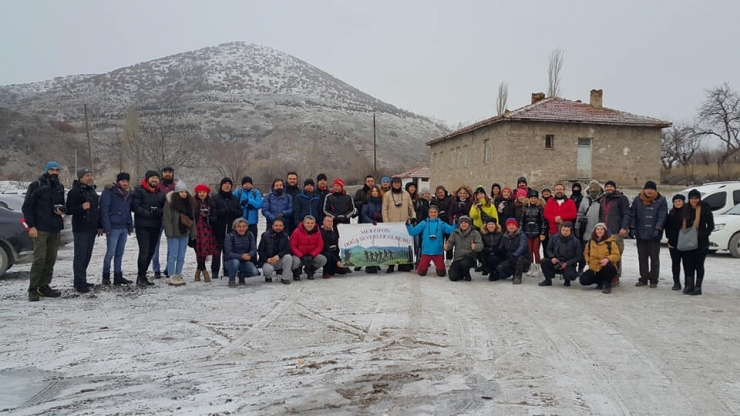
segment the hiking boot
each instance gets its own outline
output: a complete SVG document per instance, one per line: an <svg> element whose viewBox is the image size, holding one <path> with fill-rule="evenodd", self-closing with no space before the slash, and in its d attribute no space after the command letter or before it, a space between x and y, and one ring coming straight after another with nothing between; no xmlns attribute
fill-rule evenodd
<svg viewBox="0 0 740 416"><path fill-rule="evenodd" d="M521 275L515 275L512 282L513 284L517 285L522 283L522 279Z"/></svg>
<svg viewBox="0 0 740 416"><path fill-rule="evenodd" d="M547 278L539 283L538 282L538 286L544 287L545 286L552 286L552 280Z"/></svg>
<svg viewBox="0 0 740 416"><path fill-rule="evenodd" d="M51 286L45 285L47 286L42 286L37 289L38 296L39 295L45 297L51 297L55 298L61 296L61 292L50 287Z"/></svg>
<svg viewBox="0 0 740 416"><path fill-rule="evenodd" d="M602 284L597 284L596 288L594 289L598 290L602 290L604 287L604 285Z"/></svg>
<svg viewBox="0 0 740 416"><path fill-rule="evenodd" d="M85 284L84 286L76 286L74 287L77 292L82 293L86 293L90 292L90 288Z"/></svg>
<svg viewBox="0 0 740 416"><path fill-rule="evenodd" d="M229 279L228 283L228 287L231 288L235 288L237 287L236 283L234 279Z"/></svg>
<svg viewBox="0 0 740 416"><path fill-rule="evenodd" d="M209 280L210 279L212 275L212 279L219 279L221 276L218 271L219 270L212 270L211 272L211 276L209 276ZM228 276L227 274L226 276Z"/></svg>
<svg viewBox="0 0 740 416"><path fill-rule="evenodd" d="M93 289L95 286L95 284L91 283L86 283L86 286L91 289Z"/></svg>
<svg viewBox="0 0 740 416"><path fill-rule="evenodd" d="M391 265L387 267L386 273L391 273L395 271L395 265Z"/></svg>
<svg viewBox="0 0 740 416"><path fill-rule="evenodd" d="M114 285L131 284L132 282L133 281L123 278L122 272L118 273L114 273L114 279L113 283Z"/></svg>
<svg viewBox="0 0 740 416"><path fill-rule="evenodd" d="M463 279L463 280L468 282L472 281L472 277L469 275L465 275Z"/></svg>
<svg viewBox="0 0 740 416"><path fill-rule="evenodd" d="M270 277L265 277L265 281L266 283L270 283L274 280Z"/></svg>
<svg viewBox="0 0 740 416"><path fill-rule="evenodd" d="M447 275L446 270L447 269L440 269L436 272L438 277L445 277Z"/></svg>
<svg viewBox="0 0 740 416"><path fill-rule="evenodd" d="M674 282L674 284L671 289L671 290L676 291L681 290L682 288L681 284L678 282Z"/></svg>
<svg viewBox="0 0 740 416"><path fill-rule="evenodd" d="M102 281L102 285L104 285L108 286L111 284L110 275L111 274L103 274Z"/></svg>
<svg viewBox="0 0 740 416"><path fill-rule="evenodd" d="M362 270L362 267L354 267L354 271L358 271Z"/></svg>
<svg viewBox="0 0 740 416"><path fill-rule="evenodd" d="M146 276L137 276L137 278L136 285L139 287L145 287L155 285L146 278Z"/></svg>
<svg viewBox="0 0 740 416"><path fill-rule="evenodd" d="M194 282L199 282L201 280L201 276L202 272L201 270L197 270L195 271Z"/></svg>
<svg viewBox="0 0 740 416"><path fill-rule="evenodd" d="M637 287L646 286L649 284L645 281L640 280L640 281L637 282L635 286Z"/></svg>
<svg viewBox="0 0 740 416"><path fill-rule="evenodd" d="M488 280L492 282L494 281L498 281L500 277L500 274L496 271L492 271L494 272L491 272L488 278Z"/></svg>
<svg viewBox="0 0 740 416"><path fill-rule="evenodd" d="M602 293L605 294L610 294L611 292L611 286L604 286L602 290Z"/></svg>
<svg viewBox="0 0 740 416"><path fill-rule="evenodd" d="M316 279L314 277L314 273L311 273L307 274L307 278L308 280L312 280Z"/></svg>
<svg viewBox="0 0 740 416"><path fill-rule="evenodd" d="M155 273L154 271L154 278L157 279L161 279L162 277L162 275L160 271L156 271Z"/></svg>
<svg viewBox="0 0 740 416"><path fill-rule="evenodd" d="M570 287L571 285L571 281L569 279L565 278L564 280L564 284L562 284L566 287Z"/></svg>
<svg viewBox="0 0 740 416"><path fill-rule="evenodd" d="M366 273L371 274L377 274L378 270L378 267L376 266L369 266L365 268Z"/></svg>
<svg viewBox="0 0 740 416"><path fill-rule="evenodd" d="M36 289L35 289L28 292L28 300L33 302L35 301L39 301L40 299L40 297Z"/></svg>
<svg viewBox="0 0 740 416"><path fill-rule="evenodd" d="M649 285L650 288L657 288L658 284L657 282L651 282Z"/></svg>
<svg viewBox="0 0 740 416"><path fill-rule="evenodd" d="M289 285L292 283L289 280L282 278L280 279L280 283L281 283L285 285Z"/></svg>
<svg viewBox="0 0 740 416"><path fill-rule="evenodd" d="M181 286L186 284L186 283L181 277L181 276L177 274L173 274L170 278L169 276L168 284L172 286Z"/></svg>
<svg viewBox="0 0 740 416"><path fill-rule="evenodd" d="M699 295L702 295L702 289L699 287L695 287L687 294L693 296Z"/></svg>
<svg viewBox="0 0 740 416"><path fill-rule="evenodd" d="M300 276L301 272L300 268L298 269L293 270L293 280L296 281L300 281Z"/></svg>
<svg viewBox="0 0 740 416"><path fill-rule="evenodd" d="M211 278L207 270L202 270L203 280L205 282L211 282Z"/></svg>
<svg viewBox="0 0 740 416"><path fill-rule="evenodd" d="M322 276L323 279L328 279L332 276L330 275L326 273L325 272Z"/></svg>

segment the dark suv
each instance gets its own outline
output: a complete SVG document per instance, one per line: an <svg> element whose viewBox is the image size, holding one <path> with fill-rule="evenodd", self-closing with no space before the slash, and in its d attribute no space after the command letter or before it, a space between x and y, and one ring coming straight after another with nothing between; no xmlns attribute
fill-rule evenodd
<svg viewBox="0 0 740 416"><path fill-rule="evenodd" d="M4 274L6 270L16 263L33 255L33 242L29 236L25 225L23 221L23 214L19 211L8 209L6 205L0 202L0 277Z"/></svg>

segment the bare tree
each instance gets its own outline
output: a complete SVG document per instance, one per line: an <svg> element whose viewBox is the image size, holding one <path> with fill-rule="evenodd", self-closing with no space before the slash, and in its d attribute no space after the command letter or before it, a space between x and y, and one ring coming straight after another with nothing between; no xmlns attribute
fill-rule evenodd
<svg viewBox="0 0 740 416"><path fill-rule="evenodd" d="M688 125L684 123L677 123L663 132L661 147L661 158L664 169L670 169L676 164L687 165L699 149L702 135L697 133L697 127Z"/></svg>
<svg viewBox="0 0 740 416"><path fill-rule="evenodd" d="M498 85L497 106L497 115L500 116L504 114L507 108L508 94L508 83L503 81Z"/></svg>
<svg viewBox="0 0 740 416"><path fill-rule="evenodd" d="M232 178L235 181L239 181L242 177L247 175L248 163L251 159L252 155L246 143L240 142L223 142L218 139L212 139L210 145L210 159L215 165L221 175Z"/></svg>
<svg viewBox="0 0 740 416"><path fill-rule="evenodd" d="M698 134L715 137L723 143L723 151L717 161L718 169L732 156L740 150L740 96L737 91L732 90L728 83L725 82L722 86L717 87L707 90L706 98L699 110L698 116L700 125Z"/></svg>
<svg viewBox="0 0 740 416"><path fill-rule="evenodd" d="M134 169L134 176L139 178L142 174L141 169L141 146L139 128L139 117L137 109L134 104L127 109L127 116L124 124L123 143L123 151L129 156L128 159L132 160Z"/></svg>
<svg viewBox="0 0 740 416"><path fill-rule="evenodd" d="M548 74L549 80L547 97L556 97L560 96L561 90L560 91L561 81L561 71L564 64L564 51L560 49L555 49L550 53Z"/></svg>
<svg viewBox="0 0 740 416"><path fill-rule="evenodd" d="M200 134L201 130L201 125L194 115L190 113L172 109L164 109L141 118L140 125L140 160L150 168L155 167L160 169L165 166L182 167L192 167L196 165L201 156L193 149L198 149L202 142Z"/></svg>

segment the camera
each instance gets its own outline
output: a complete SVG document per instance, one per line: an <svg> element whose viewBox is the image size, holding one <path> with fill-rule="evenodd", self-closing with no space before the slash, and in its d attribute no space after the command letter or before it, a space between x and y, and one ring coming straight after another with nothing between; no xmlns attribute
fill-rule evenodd
<svg viewBox="0 0 740 416"><path fill-rule="evenodd" d="M199 210L201 211L200 212L205 215L208 215L210 211L208 208L203 208Z"/></svg>
<svg viewBox="0 0 740 416"><path fill-rule="evenodd" d="M150 207L150 211L153 213L155 213L159 212L159 207L153 206L155 207Z"/></svg>
<svg viewBox="0 0 740 416"><path fill-rule="evenodd" d="M54 206L54 210L55 212L58 211L62 213L66 213L66 209L65 205L59 204L55 204Z"/></svg>
<svg viewBox="0 0 740 416"><path fill-rule="evenodd" d="M556 269L560 269L563 265L564 264L560 261L558 261L558 262L554 264L554 266Z"/></svg>
<svg viewBox="0 0 740 416"><path fill-rule="evenodd" d="M402 202L398 201L400 202L396 202L393 204L397 207L398 207L402 206Z"/></svg>
<svg viewBox="0 0 740 416"><path fill-rule="evenodd" d="M429 238L431 240L436 240L437 236L435 235L430 235Z"/></svg>

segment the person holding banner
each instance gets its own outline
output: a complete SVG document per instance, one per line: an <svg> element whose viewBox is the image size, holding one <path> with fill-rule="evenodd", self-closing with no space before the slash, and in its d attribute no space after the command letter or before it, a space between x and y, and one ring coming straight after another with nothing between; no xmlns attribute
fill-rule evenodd
<svg viewBox="0 0 740 416"><path fill-rule="evenodd" d="M416 215L410 195L402 187L402 182L400 177L393 177L391 185L391 190L383 195L382 214L383 222L400 222L404 223L410 220L416 220ZM412 268L412 264L402 264L397 268L401 271L409 272ZM386 273L392 273L395 269L394 265L389 265Z"/></svg>
<svg viewBox="0 0 740 416"><path fill-rule="evenodd" d="M450 267L449 278L452 282L462 280L471 282L470 269L476 266L477 258L477 253L481 252L484 248L480 233L473 227L471 217L464 215L458 218L458 228L453 232L445 245L445 250L450 250L454 249L454 255L452 263Z"/></svg>
<svg viewBox="0 0 740 416"><path fill-rule="evenodd" d="M371 187L367 197L367 202L362 205L361 218L361 222L376 225L383 222L382 209L383 199L381 190L379 186L376 185ZM379 266L367 266L365 269L366 273L375 274L379 271Z"/></svg>
<svg viewBox="0 0 740 416"><path fill-rule="evenodd" d="M342 264L340 257L339 242L339 234L337 228L334 227L334 218L331 216L325 216L322 222L322 226L320 230L324 246L322 254L327 259L327 263L323 267L323 278L327 279L336 274L344 275L350 272L349 268L345 268Z"/></svg>
<svg viewBox="0 0 740 416"><path fill-rule="evenodd" d="M412 227L410 219L406 221L406 226L410 236L415 236L420 235L422 239L421 250L421 256L417 268L418 275L422 276L426 276L430 262L434 262L435 268L438 276L443 277L447 274L444 262L444 235L452 234L456 227L446 223L439 219L439 208L435 205L430 205L428 212L428 218Z"/></svg>

